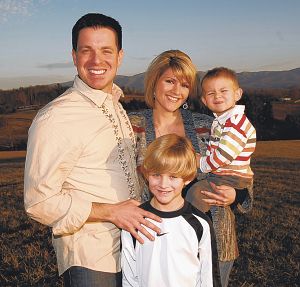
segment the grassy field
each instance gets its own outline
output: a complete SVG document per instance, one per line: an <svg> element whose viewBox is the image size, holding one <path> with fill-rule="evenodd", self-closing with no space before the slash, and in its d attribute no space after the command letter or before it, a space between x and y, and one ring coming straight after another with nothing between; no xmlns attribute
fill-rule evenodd
<svg viewBox="0 0 300 287"><path fill-rule="evenodd" d="M244 215L236 214L240 253L240 257L236 261L232 272L229 286L238 287L258 286L279 287L284 286L289 287L300 286L299 269L300 246L299 242L300 186L299 172L300 168L300 141L276 141L274 142L259 142L252 164L255 174L255 204L253 210L248 214ZM8 154L0 153L0 209L1 213L0 220L0 244L1 248L0 257L0 286L62 286L62 280L57 276L55 257L51 244L51 234L50 229L31 220L25 214L23 204L23 188L24 154Z"/></svg>
<svg viewBox="0 0 300 287"><path fill-rule="evenodd" d="M13 149L17 146L20 150L20 147L26 147L27 137L27 133L32 121L32 120L37 112L36 110L31 110L27 111L20 111L15 113L9 114L0 115L0 149Z"/></svg>

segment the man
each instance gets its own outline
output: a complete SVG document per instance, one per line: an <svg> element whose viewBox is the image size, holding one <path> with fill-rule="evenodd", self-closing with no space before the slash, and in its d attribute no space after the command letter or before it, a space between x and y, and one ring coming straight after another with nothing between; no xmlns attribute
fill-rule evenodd
<svg viewBox="0 0 300 287"><path fill-rule="evenodd" d="M120 252L120 228L129 231L140 243L144 242L137 232L141 232L150 239L155 240L143 226L151 227L156 233L161 231L144 217L160 221L160 218L139 208L139 202L131 198L139 198L139 189L136 171L134 150L135 146L135 139L126 113L118 102L121 90L112 83L123 58L122 41L122 30L120 24L113 18L95 13L82 16L74 26L72 32L72 57L78 73L72 88L40 110L30 127L25 168L24 193L25 209L29 216L42 223L52 227L53 235L53 243L57 258L59 274L64 274L65 286L120 286L121 280L119 256Z"/></svg>

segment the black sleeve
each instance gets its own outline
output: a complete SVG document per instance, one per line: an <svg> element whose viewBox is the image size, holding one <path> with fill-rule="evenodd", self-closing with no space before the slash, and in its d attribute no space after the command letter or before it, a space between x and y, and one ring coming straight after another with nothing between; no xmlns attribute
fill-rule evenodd
<svg viewBox="0 0 300 287"><path fill-rule="evenodd" d="M235 200L231 205L231 207L235 208L238 204L242 204L246 198L246 197L248 193L248 189L246 188L242 189L235 189L236 191L236 196Z"/></svg>

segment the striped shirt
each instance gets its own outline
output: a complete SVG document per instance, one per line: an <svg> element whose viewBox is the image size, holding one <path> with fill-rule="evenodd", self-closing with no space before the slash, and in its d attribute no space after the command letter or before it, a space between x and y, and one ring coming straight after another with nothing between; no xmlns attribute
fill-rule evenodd
<svg viewBox="0 0 300 287"><path fill-rule="evenodd" d="M204 173L212 172L221 175L233 175L248 178L253 178L253 173L250 167L250 158L255 149L256 143L256 133L255 129L244 113L245 106L237 105L234 108L218 117L216 114L211 129L211 134L206 156L200 158L200 170Z"/></svg>

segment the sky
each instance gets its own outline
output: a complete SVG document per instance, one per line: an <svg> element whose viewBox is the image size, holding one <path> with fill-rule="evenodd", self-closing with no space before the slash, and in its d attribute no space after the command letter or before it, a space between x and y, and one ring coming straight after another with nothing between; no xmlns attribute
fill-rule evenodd
<svg viewBox="0 0 300 287"><path fill-rule="evenodd" d="M123 30L124 61L117 74L129 76L144 72L151 61L155 56L168 49L178 49L187 53L192 59L199 71L205 71L217 66L226 66L239 72L270 71L288 70L300 67L300 0L294 0L187 0L183 1L177 0L68 0L0 0L0 89L4 90L24 86L71 81L76 74L71 55L71 30L76 21L85 14L91 12L103 13L118 20Z"/></svg>

